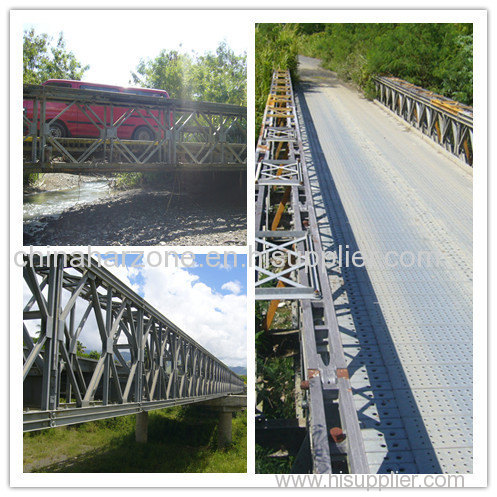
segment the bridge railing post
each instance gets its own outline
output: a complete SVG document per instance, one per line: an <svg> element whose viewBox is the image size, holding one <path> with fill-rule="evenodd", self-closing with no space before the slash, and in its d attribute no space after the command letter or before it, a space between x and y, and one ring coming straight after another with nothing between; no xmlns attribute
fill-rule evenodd
<svg viewBox="0 0 497 497"><path fill-rule="evenodd" d="M170 163L172 164L176 164L177 162L177 150L178 132L176 128L177 113L175 108L174 105L172 110L173 122L172 134L171 145L171 150Z"/></svg>
<svg viewBox="0 0 497 497"><path fill-rule="evenodd" d="M38 161L37 147L38 143L38 122L39 102L37 97L33 101L33 120L31 132L32 134L32 162L34 163Z"/></svg>
<svg viewBox="0 0 497 497"><path fill-rule="evenodd" d="M42 96L40 104L40 142L39 159L41 163L45 163L46 145L46 135L47 131L46 120L46 96Z"/></svg>
<svg viewBox="0 0 497 497"><path fill-rule="evenodd" d="M57 408L59 404L60 384L60 368L59 347L60 333L63 339L64 330L60 329L62 324L59 319L60 315L61 296L62 286L62 273L63 269L62 260L62 256L51 256L53 259L53 264L50 269L49 275L48 292L48 318L45 323L46 328L45 335L47 338L47 342L45 346L42 397L42 409L47 410L52 410Z"/></svg>

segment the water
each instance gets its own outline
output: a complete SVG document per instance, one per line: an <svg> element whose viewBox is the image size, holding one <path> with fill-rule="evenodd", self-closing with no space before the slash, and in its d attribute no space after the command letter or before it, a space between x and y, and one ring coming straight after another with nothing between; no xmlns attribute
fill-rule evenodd
<svg viewBox="0 0 497 497"><path fill-rule="evenodd" d="M82 182L77 186L68 189L33 193L24 195L23 206L23 220L32 222L44 217L57 217L65 210L77 204L90 202L102 197L109 195L109 187L108 180L97 180L99 181Z"/></svg>

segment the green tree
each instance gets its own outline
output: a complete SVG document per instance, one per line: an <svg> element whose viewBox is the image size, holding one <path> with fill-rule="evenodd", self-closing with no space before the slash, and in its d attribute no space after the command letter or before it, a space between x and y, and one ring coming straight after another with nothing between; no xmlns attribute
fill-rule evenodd
<svg viewBox="0 0 497 497"><path fill-rule="evenodd" d="M255 69L255 77L256 81L255 94L256 112L255 121L256 137L258 135L264 110L270 87L272 75L275 69L290 70L293 79L297 78L298 52L297 43L298 37L295 25L286 24L264 23L256 24Z"/></svg>
<svg viewBox="0 0 497 497"><path fill-rule="evenodd" d="M162 50L154 60L147 60L141 59L135 71L131 73L131 82L136 85L149 88L165 89L169 94L171 98L188 99L192 99L193 91L190 81L191 77L190 74L192 62L192 58L186 54L181 54L176 50Z"/></svg>
<svg viewBox="0 0 497 497"><path fill-rule="evenodd" d="M71 51L67 50L62 31L56 43L46 34L36 34L34 29L24 31L23 44L23 84L40 84L49 79L67 79L80 80L85 72L89 69L89 65L82 65Z"/></svg>
<svg viewBox="0 0 497 497"><path fill-rule="evenodd" d="M83 344L83 343L78 340L77 341L77 347L76 354L79 356L83 356L83 355L85 352L86 348Z"/></svg>
<svg viewBox="0 0 497 497"><path fill-rule="evenodd" d="M227 103L239 105L246 105L246 79L247 75L246 66L246 55L236 55L225 42L221 42L218 46L215 53L207 53L198 57L196 63L192 65L191 72L191 82L194 93L193 97L196 99L222 103Z"/></svg>
<svg viewBox="0 0 497 497"><path fill-rule="evenodd" d="M165 89L172 98L207 101L240 105L246 105L246 55L237 55L225 42L221 42L214 53L210 52L200 55L195 53L189 54L182 54L175 50L162 50L156 58L151 60L140 60L136 70L131 73L131 82L144 87Z"/></svg>
<svg viewBox="0 0 497 497"><path fill-rule="evenodd" d="M454 39L455 50L445 50L445 55L435 69L434 72L440 81L439 87L442 94L450 96L457 101L472 104L473 100L473 39L472 34L468 34L458 33Z"/></svg>
<svg viewBox="0 0 497 497"><path fill-rule="evenodd" d="M85 354L85 357L98 360L101 356L101 354L97 351L93 350L89 352L91 353Z"/></svg>
<svg viewBox="0 0 497 497"><path fill-rule="evenodd" d="M311 35L317 33L323 32L326 28L326 24L324 23L296 23L295 26L296 32L299 34Z"/></svg>
<svg viewBox="0 0 497 497"><path fill-rule="evenodd" d="M473 30L471 24L451 23L334 23L325 25L324 31L321 25L296 24L299 53L316 57L322 59L323 66L336 72L340 78L354 81L367 92L372 86L371 77L376 74L395 76L467 104L472 104L473 70Z"/></svg>

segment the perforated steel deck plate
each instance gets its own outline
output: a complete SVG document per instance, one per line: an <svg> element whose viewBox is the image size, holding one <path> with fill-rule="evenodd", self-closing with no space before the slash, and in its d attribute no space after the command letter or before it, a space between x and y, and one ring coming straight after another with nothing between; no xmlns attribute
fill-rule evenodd
<svg viewBox="0 0 497 497"><path fill-rule="evenodd" d="M351 101L356 98L338 85L332 88L314 86L298 94L299 111L306 156L324 251L332 255L340 246L359 251L372 262L362 269L329 263L328 269L357 410L371 471L468 473L472 471L472 322L471 207L470 180L454 171L453 164L410 135L398 143L388 138L390 123L366 101ZM389 250L418 252L427 251L438 260L436 267L389 268L377 258ZM361 109L361 122L352 121L340 98L350 99L350 105Z"/></svg>

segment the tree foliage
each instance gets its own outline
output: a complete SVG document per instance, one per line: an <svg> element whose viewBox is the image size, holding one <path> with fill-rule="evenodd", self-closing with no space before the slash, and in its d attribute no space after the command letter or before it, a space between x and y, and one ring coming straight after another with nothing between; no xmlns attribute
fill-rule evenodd
<svg viewBox="0 0 497 497"><path fill-rule="evenodd" d="M255 136L259 136L257 130L260 129L261 121L270 87L273 71L276 69L289 69L294 80L297 76L298 55L297 42L298 35L297 30L294 26L286 24L261 23L256 25L255 68L255 77L256 81L255 94L256 111L255 122L256 132Z"/></svg>
<svg viewBox="0 0 497 497"><path fill-rule="evenodd" d="M77 346L76 355L80 357L93 359L98 360L101 356L101 355L98 351L92 350L88 352L86 352L86 347L83 343L78 340L77 342Z"/></svg>
<svg viewBox="0 0 497 497"><path fill-rule="evenodd" d="M131 82L144 87L165 89L172 98L206 101L242 105L246 105L246 54L238 55L228 46L226 42L221 42L214 53L208 52L201 54L183 54L176 50L162 50L156 58L140 61L136 69L131 75Z"/></svg>
<svg viewBox="0 0 497 497"><path fill-rule="evenodd" d="M83 65L75 56L71 51L67 50L62 31L56 43L46 34L37 34L34 29L24 31L23 42L23 84L40 84L49 79L67 79L80 80L85 72L89 69L89 65Z"/></svg>
<svg viewBox="0 0 497 497"><path fill-rule="evenodd" d="M444 23L374 23L356 24L352 23L338 24L316 25L312 30L308 25L303 32L300 24L295 26L299 33L299 52L311 56L321 58L324 66L337 72L340 77L354 81L361 87L366 88L370 85L371 76L375 74L395 76L467 104L472 104L473 54L472 24Z"/></svg>

